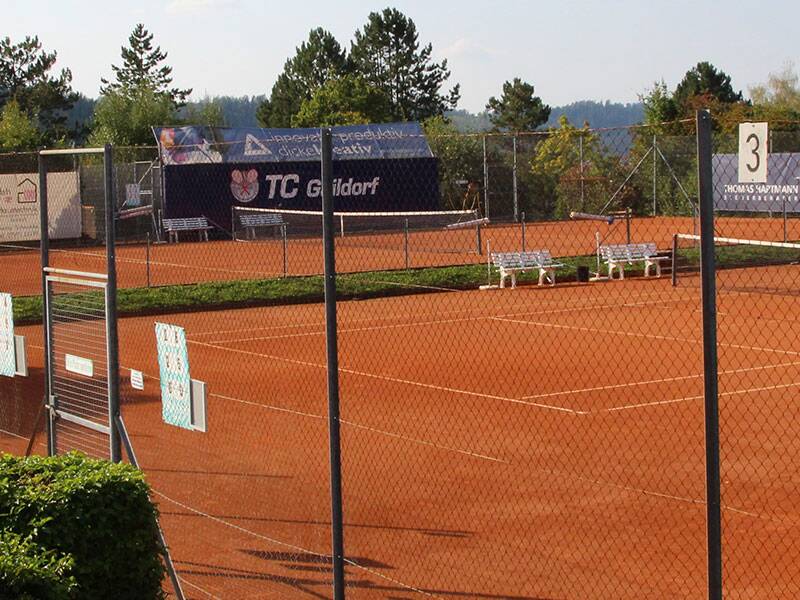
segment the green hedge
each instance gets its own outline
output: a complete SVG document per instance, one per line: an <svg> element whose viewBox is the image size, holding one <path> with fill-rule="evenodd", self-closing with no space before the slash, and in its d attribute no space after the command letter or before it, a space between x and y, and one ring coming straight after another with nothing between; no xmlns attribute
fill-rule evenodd
<svg viewBox="0 0 800 600"><path fill-rule="evenodd" d="M74 577L75 587L67 590L48 586L50 595L43 598L63 598L132 600L163 598L162 584L164 569L157 537L157 513L149 497L149 488L140 472L129 465L91 460L75 452L64 456L48 458L32 457L27 459L5 455L0 458L0 530L21 536L18 541L11 535L8 543L24 561L15 567L11 563L4 570L6 585L23 585L29 575L44 586L48 579L36 576L40 571L53 572L60 569ZM14 578L14 568L21 575Z"/></svg>
<svg viewBox="0 0 800 600"><path fill-rule="evenodd" d="M0 598L16 598L22 600L69 600L74 597L77 590L77 584L72 573L74 561L71 556L59 554L52 550L48 550L33 541L30 536L25 537L10 531L1 531L0 536Z"/></svg>

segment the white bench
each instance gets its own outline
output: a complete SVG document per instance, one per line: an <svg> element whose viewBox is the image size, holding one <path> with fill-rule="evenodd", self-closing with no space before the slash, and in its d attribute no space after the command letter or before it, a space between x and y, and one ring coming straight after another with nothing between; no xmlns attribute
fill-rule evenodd
<svg viewBox="0 0 800 600"><path fill-rule="evenodd" d="M656 243L643 243L641 244L628 244L600 246L600 252L603 259L608 266L609 278L613 280L613 272L616 268L619 273L619 279L624 279L624 264L631 264L634 262L642 261L644 265L644 273L645 277L650 276L650 271L651 267L655 267L657 277L661 277L661 262L670 258L666 256L657 256Z"/></svg>
<svg viewBox="0 0 800 600"><path fill-rule="evenodd" d="M192 217L190 218L166 218L162 219L162 224L164 229L168 234L168 242L179 242L179 232L184 231L198 231L200 239L208 241L208 230L212 229L206 217Z"/></svg>
<svg viewBox="0 0 800 600"><path fill-rule="evenodd" d="M535 269L539 269L539 286L544 283L546 277L551 285L555 285L555 273L557 268L564 267L564 263L555 263L548 249L542 249L526 252L492 253L491 258L494 265L500 270L500 287L504 289L506 278L511 277L512 288L516 288L516 273Z"/></svg>
<svg viewBox="0 0 800 600"><path fill-rule="evenodd" d="M238 219L241 226L246 232L246 238L252 240L256 240L256 229L266 227L284 227L286 223L280 214L272 213L261 213L257 214L239 214Z"/></svg>

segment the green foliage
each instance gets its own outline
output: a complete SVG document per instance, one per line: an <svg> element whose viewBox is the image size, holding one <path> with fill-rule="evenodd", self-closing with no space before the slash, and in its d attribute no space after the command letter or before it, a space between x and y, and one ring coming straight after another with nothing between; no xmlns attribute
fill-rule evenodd
<svg viewBox="0 0 800 600"><path fill-rule="evenodd" d="M182 114L180 119L188 123L216 127L225 127L227 124L224 114L223 106L221 101L217 99L206 98L202 101L188 104Z"/></svg>
<svg viewBox="0 0 800 600"><path fill-rule="evenodd" d="M358 75L344 75L330 79L315 91L311 99L304 100L298 112L291 121L293 127L311 127L376 123L384 122L389 119L390 108L388 99L382 91L370 85Z"/></svg>
<svg viewBox="0 0 800 600"><path fill-rule="evenodd" d="M124 91L109 91L99 99L95 107L94 126L89 138L90 144L99 146L108 143L125 146L140 145L153 145L155 142L151 128L154 126L175 124L179 122L172 102L168 96L143 86L138 88Z"/></svg>
<svg viewBox="0 0 800 600"><path fill-rule="evenodd" d="M0 531L0 598L14 598L22 600L70 600L77 590L77 584L74 577L71 573L74 566L74 559L70 556L60 554L52 550L48 550L33 541L30 536L25 537L10 531Z"/></svg>
<svg viewBox="0 0 800 600"><path fill-rule="evenodd" d="M112 598L122 600L134 600L165 597L161 585L164 573L157 536L157 513L149 498L149 489L141 473L129 465L90 460L74 453L65 456L45 458L38 457L22 458L3 455L0 459L0 529L13 532L34 543L55 553L49 556L52 564L61 569L71 566L70 572L77 583L77 590L72 597L91 600ZM59 561L64 557L71 557L69 562Z"/></svg>
<svg viewBox="0 0 800 600"><path fill-rule="evenodd" d="M316 91L326 83L329 79L346 73L346 59L344 51L331 33L320 27L311 31L307 40L297 47L295 56L286 61L282 72L274 85L269 99L262 102L256 113L258 123L264 127L290 127L293 118L300 110L304 101L310 100Z"/></svg>
<svg viewBox="0 0 800 600"><path fill-rule="evenodd" d="M541 98L534 95L534 86L523 81L519 78L514 78L513 82L505 81L500 99L491 96L485 108L490 114L490 118L493 124L498 130L518 132L525 131L532 131L548 121L551 108L542 102Z"/></svg>
<svg viewBox="0 0 800 600"><path fill-rule="evenodd" d="M348 58L352 71L361 75L372 85L382 90L390 100L392 120L401 121L422 121L433 116L442 115L446 110L455 108L460 97L459 86L455 86L446 94L441 94L441 88L450 75L446 59L439 63L432 61L432 44L420 47L417 30L413 21L396 9L386 8L380 13L372 12L363 28L357 32Z"/></svg>
<svg viewBox="0 0 800 600"><path fill-rule="evenodd" d="M172 68L161 64L167 57L167 53L161 51L160 47L153 48L153 35L146 30L143 24L138 23L129 37L129 47L121 47L121 54L124 64L120 67L112 65L116 81L112 82L102 78L101 96L113 93L124 95L135 95L137 90L146 89L151 90L157 95L167 96L176 108L181 107L192 90L188 89L183 90L170 86L172 82Z"/></svg>
<svg viewBox="0 0 800 600"><path fill-rule="evenodd" d="M451 210L472 209L472 199L467 196L467 186L459 182L480 182L483 178L483 165L482 142L480 137L460 135L455 126L443 117L439 116L428 119L423 124L425 135L434 155L438 160L439 185L444 207Z"/></svg>
<svg viewBox="0 0 800 600"><path fill-rule="evenodd" d="M20 107L17 101L13 99L5 105L0 113L0 152L12 152L36 149L41 142L41 136L35 124Z"/></svg>
<svg viewBox="0 0 800 600"><path fill-rule="evenodd" d="M613 192L611 188L619 170L618 161L613 155L607 152L598 136L586 126L579 129L570 124L566 118L562 116L559 129L550 129L548 137L537 146L531 165L532 172L543 185L546 192L556 197L555 213L558 218L566 218L571 211L597 213L603 208Z"/></svg>
<svg viewBox="0 0 800 600"><path fill-rule="evenodd" d="M731 82L731 77L708 62L700 62L687 72L682 80L677 86L673 95L674 102L680 107L686 107L692 99L698 96L704 96L710 99L712 98L721 103L737 103L743 100L741 92L734 92Z"/></svg>
<svg viewBox="0 0 800 600"><path fill-rule="evenodd" d="M35 122L46 143L52 143L67 136L65 112L72 106L77 97L71 88L72 75L69 69L63 69L55 76L50 74L57 60L56 52L48 53L43 50L37 36L25 38L22 42L14 43L7 37L0 40L0 109L12 100L16 100L20 110Z"/></svg>
<svg viewBox="0 0 800 600"><path fill-rule="evenodd" d="M794 127L785 123L781 124L776 121L800 121L800 79L795 71L792 63L787 63L779 73L770 73L766 83L757 85L750 89L750 93L754 107L755 119L770 122L770 127L773 131L777 129L796 129L796 124Z"/></svg>

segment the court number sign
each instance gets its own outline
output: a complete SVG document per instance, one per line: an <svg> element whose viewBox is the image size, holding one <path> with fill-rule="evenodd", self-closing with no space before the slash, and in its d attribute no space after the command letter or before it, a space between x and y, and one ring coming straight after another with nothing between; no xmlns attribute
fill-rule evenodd
<svg viewBox="0 0 800 600"><path fill-rule="evenodd" d="M738 183L767 183L768 138L768 123L740 123L739 128L739 146Z"/></svg>
<svg viewBox="0 0 800 600"><path fill-rule="evenodd" d="M165 423L192 430L191 417L191 382L186 339L184 329L178 326L156 322L155 328L162 400L162 416Z"/></svg>
<svg viewBox="0 0 800 600"><path fill-rule="evenodd" d="M5 293L0 293L0 376L14 377L16 370L13 315L12 304L12 295Z"/></svg>

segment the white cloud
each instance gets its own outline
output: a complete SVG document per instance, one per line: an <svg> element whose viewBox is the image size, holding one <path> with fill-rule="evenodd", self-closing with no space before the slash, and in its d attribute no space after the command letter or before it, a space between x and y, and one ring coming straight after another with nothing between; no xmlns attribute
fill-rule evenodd
<svg viewBox="0 0 800 600"><path fill-rule="evenodd" d="M442 58L455 59L459 59L468 57L473 59L478 58L482 58L497 57L503 55L498 50L488 47L482 45L469 38L462 37L457 39L453 42L435 53Z"/></svg>
<svg viewBox="0 0 800 600"><path fill-rule="evenodd" d="M166 12L170 14L183 14L192 13L212 8L230 6L234 4L234 0L170 0L165 7Z"/></svg>

